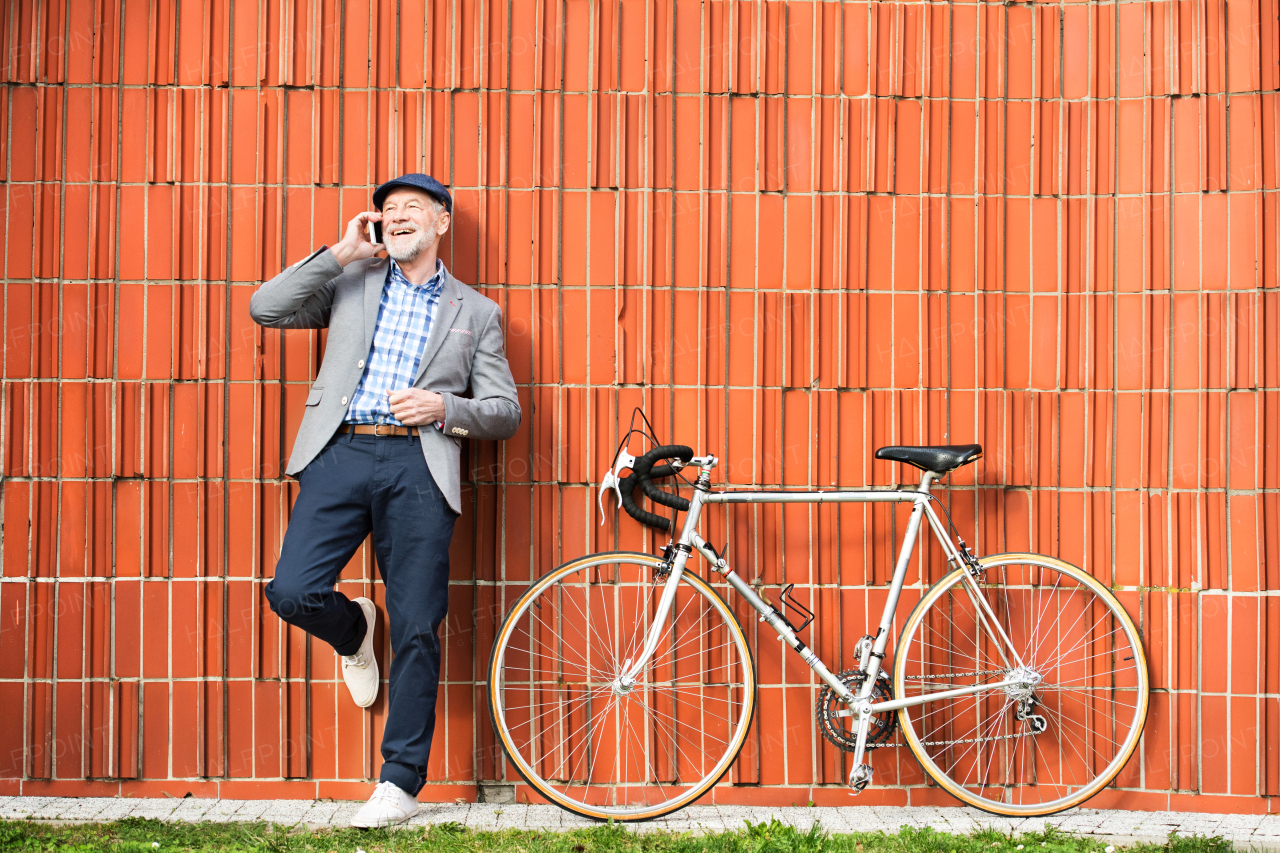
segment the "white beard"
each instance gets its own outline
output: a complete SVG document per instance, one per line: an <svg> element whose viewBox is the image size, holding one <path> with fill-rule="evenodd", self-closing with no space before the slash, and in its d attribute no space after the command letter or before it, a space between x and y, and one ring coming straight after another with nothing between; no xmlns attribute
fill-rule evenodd
<svg viewBox="0 0 1280 853"><path fill-rule="evenodd" d="M423 252L429 245L428 234L424 231L419 231L415 240L403 248L393 249L391 242L386 242L388 255L398 263L404 263L411 262Z"/></svg>

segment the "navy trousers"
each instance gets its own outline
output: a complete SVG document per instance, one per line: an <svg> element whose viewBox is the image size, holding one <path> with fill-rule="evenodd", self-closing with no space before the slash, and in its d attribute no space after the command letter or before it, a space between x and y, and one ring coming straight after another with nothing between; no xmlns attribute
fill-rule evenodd
<svg viewBox="0 0 1280 853"><path fill-rule="evenodd" d="M357 653L367 629L361 608L334 588L338 575L370 532L385 587L393 661L390 666L386 721L381 749L384 763L379 777L416 796L425 778L435 722L435 711L442 651L437 632L448 610L449 547L456 518L431 475L416 436L375 436L339 434L298 476L301 487L283 543L275 576L264 591L273 611L285 621L332 645L340 655Z"/></svg>

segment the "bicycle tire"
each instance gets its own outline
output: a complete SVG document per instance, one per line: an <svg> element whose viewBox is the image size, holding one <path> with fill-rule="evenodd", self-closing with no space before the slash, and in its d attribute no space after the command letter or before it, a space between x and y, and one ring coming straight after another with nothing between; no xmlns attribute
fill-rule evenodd
<svg viewBox="0 0 1280 853"><path fill-rule="evenodd" d="M968 569L955 569L927 591L904 623L894 664L894 695L903 699L957 687L1019 678L1019 685L899 709L899 721L907 745L936 783L961 801L991 813L1009 816L1047 815L1082 804L1115 779L1134 752L1142 732L1149 702L1149 682L1141 635L1121 603L1099 580L1059 559L1032 554L1000 554L978 561L983 571L978 585L1010 643L1000 642L999 631L979 621L972 587L963 581ZM999 650L1012 645L1025 667Z"/></svg>
<svg viewBox="0 0 1280 853"><path fill-rule="evenodd" d="M658 649L633 686L619 685L617 675L638 648L662 588L651 580L662 559L644 553L610 552L570 561L542 577L520 596L497 632L488 668L489 715L502 748L521 779L545 799L581 816L598 820L641 821L669 814L705 795L723 776L740 752L753 718L757 697L754 663L741 626L724 600L709 583L686 569ZM720 621L707 631L700 627L712 618ZM610 759L610 737L619 737ZM593 614L604 630L592 628Z"/></svg>

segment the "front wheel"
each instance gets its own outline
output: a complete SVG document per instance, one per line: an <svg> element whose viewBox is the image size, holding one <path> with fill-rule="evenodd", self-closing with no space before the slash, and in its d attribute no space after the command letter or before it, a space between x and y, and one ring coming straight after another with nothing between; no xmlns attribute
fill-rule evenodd
<svg viewBox="0 0 1280 853"><path fill-rule="evenodd" d="M653 579L661 559L642 553L616 552L587 557L564 564L534 583L518 600L498 631L489 668L489 696L492 721L505 751L522 778L547 799L575 813L594 819L645 820L673 812L704 795L729 768L742 746L755 708L756 685L752 660L740 625L715 589L690 571L683 572L652 658L632 680L624 677L627 666L641 654L665 586Z"/></svg>
<svg viewBox="0 0 1280 853"><path fill-rule="evenodd" d="M901 698L925 698L943 691L992 684L989 689L901 709L898 717L907 743L934 781L957 798L984 811L1005 815L1045 815L1079 805L1111 782L1136 749L1148 707L1147 668L1139 631L1112 592L1083 571L1057 559L1031 554L1003 554L983 559L976 579L965 568L953 571L927 591L904 625L894 665L894 693Z"/></svg>

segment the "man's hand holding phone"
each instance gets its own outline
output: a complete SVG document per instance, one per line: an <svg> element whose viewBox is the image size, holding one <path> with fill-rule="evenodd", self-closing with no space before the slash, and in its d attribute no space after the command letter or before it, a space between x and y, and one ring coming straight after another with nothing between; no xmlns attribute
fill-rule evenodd
<svg viewBox="0 0 1280 853"><path fill-rule="evenodd" d="M341 241L329 248L340 265L344 267L350 263L372 257L384 248L381 239L381 213L377 211L368 211L358 214L349 221ZM378 242L372 240L376 235Z"/></svg>

